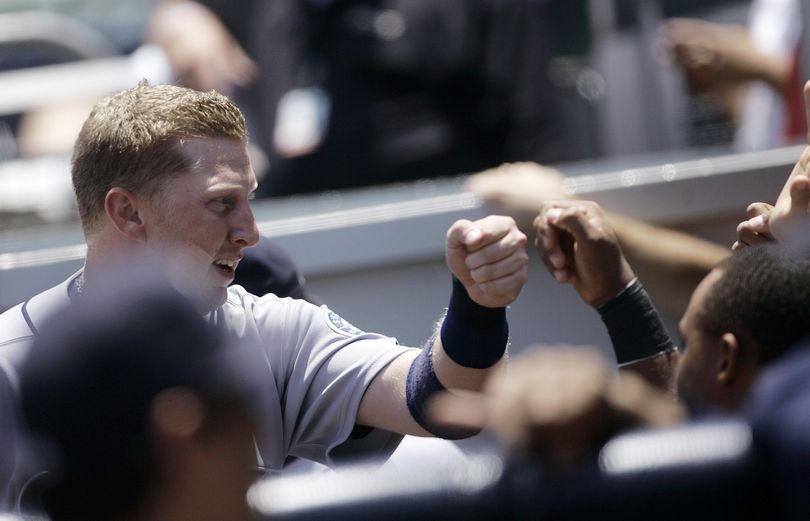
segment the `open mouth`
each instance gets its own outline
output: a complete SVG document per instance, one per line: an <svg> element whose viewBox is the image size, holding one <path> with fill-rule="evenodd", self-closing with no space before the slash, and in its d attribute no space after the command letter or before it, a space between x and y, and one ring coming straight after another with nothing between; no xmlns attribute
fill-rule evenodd
<svg viewBox="0 0 810 521"><path fill-rule="evenodd" d="M213 263L219 272L226 276L233 277L235 273L235 269L238 263L238 260L234 261L230 261L220 260Z"/></svg>

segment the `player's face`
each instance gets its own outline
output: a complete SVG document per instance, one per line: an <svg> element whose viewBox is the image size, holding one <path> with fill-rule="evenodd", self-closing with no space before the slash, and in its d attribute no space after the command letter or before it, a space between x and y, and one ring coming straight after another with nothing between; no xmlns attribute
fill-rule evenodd
<svg viewBox="0 0 810 521"><path fill-rule="evenodd" d="M190 172L166 180L148 205L146 226L147 242L168 257L166 266L182 292L198 301L202 308L212 310L223 303L244 249L258 242L258 229L249 203L257 184L244 144L230 140L194 140L184 144L183 148L197 160L197 166Z"/></svg>
<svg viewBox="0 0 810 521"><path fill-rule="evenodd" d="M679 397L688 405L717 406L720 402L720 388L717 377L721 354L717 339L704 332L699 317L706 298L724 272L714 268L701 282L695 290L679 325L682 340L680 360L677 375L677 388Z"/></svg>

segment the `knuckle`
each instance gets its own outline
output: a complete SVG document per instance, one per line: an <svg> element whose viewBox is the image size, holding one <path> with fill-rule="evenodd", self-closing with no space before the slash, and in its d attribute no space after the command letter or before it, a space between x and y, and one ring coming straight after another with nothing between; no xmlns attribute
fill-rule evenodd
<svg viewBox="0 0 810 521"><path fill-rule="evenodd" d="M491 279L493 275L494 271L493 267L489 265L485 265L475 269L471 271L472 277L478 282L483 282Z"/></svg>

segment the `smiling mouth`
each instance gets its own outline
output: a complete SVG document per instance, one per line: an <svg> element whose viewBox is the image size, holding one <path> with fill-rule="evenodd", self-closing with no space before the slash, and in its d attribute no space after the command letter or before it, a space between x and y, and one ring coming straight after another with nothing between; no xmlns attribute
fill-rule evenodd
<svg viewBox="0 0 810 521"><path fill-rule="evenodd" d="M231 277L234 277L236 267L239 261L238 260L232 261L226 261L216 261L213 263L217 270L224 275Z"/></svg>

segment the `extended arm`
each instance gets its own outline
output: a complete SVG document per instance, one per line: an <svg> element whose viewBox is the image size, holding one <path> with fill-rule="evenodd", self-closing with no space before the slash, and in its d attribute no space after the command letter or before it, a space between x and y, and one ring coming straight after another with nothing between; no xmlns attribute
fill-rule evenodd
<svg viewBox="0 0 810 521"><path fill-rule="evenodd" d="M618 362L622 367L640 373L652 383L667 390L671 389L677 355L673 344L657 311L624 257L616 235L601 208L595 202L562 200L545 202L535 222L537 235L536 246L540 255L550 272L559 282L571 284L586 303L597 309L608 330Z"/></svg>
<svg viewBox="0 0 810 521"><path fill-rule="evenodd" d="M502 357L506 348L508 333L504 308L516 299L527 279L528 256L525 251L526 236L519 231L510 217L491 216L474 222L463 220L456 222L447 233L446 259L454 278L453 291L446 317L426 349L406 353L397 358L375 377L365 394L358 412L358 423L400 433L421 435L446 434L433 428L423 415L424 403L430 395L444 388L454 390L480 390L487 375Z"/></svg>
<svg viewBox="0 0 810 521"><path fill-rule="evenodd" d="M807 218L810 213L810 136L808 136L808 145L803 150L797 162L794 166L774 205L760 202L753 203L747 208L748 219L740 223L737 228L738 239L732 248L736 249L773 240L785 240L794 236L808 225ZM808 121L810 121L810 81L805 84L804 89L805 108Z"/></svg>
<svg viewBox="0 0 810 521"><path fill-rule="evenodd" d="M666 313L679 316L685 310L692 292L697 285L721 259L729 254L728 248L678 230L652 225L626 215L605 211L606 218L618 238L624 254L638 276L645 281L646 289ZM531 237L533 230L533 221L542 205L549 201L567 199L571 195L565 189L565 178L560 172L552 168L532 163L509 163L471 176L466 183L466 189L481 197L494 208L515 218L520 228Z"/></svg>

